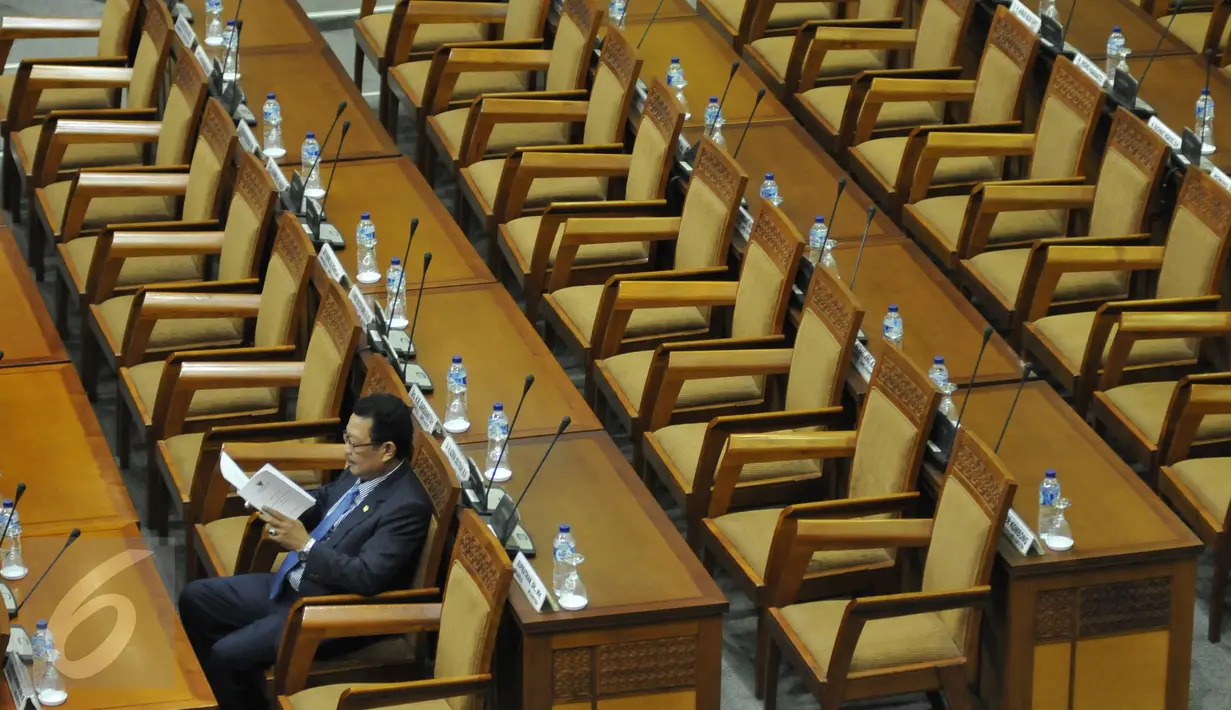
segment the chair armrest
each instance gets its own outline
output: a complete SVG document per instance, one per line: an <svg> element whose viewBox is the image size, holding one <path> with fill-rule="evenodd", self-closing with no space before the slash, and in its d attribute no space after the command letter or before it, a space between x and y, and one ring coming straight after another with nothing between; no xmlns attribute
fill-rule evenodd
<svg viewBox="0 0 1231 710"><path fill-rule="evenodd" d="M477 24L488 25L505 23L507 19L508 3L478 2L461 2L450 0L422 0L406 6L404 16L395 41L390 43L386 50L386 57L389 66L395 66L409 61L412 53L412 37L417 28L424 25L451 24Z"/></svg>
<svg viewBox="0 0 1231 710"><path fill-rule="evenodd" d="M651 309L685 307L730 306L734 304L739 285L737 281L675 281L623 280L617 286L603 338L604 343L617 344L622 341L632 312L638 308Z"/></svg>
<svg viewBox="0 0 1231 710"><path fill-rule="evenodd" d="M178 196L186 194L189 178L188 173L108 172L99 172L83 170L74 178L61 226L62 241L68 241L77 237L82 229L91 201L97 198L147 196Z"/></svg>
<svg viewBox="0 0 1231 710"><path fill-rule="evenodd" d="M399 683L377 684L358 689L348 689L342 695L338 705L339 710L371 710L405 704L415 704L425 701L467 696L482 696L490 690L493 680L491 674L477 674L468 676L440 678Z"/></svg>
<svg viewBox="0 0 1231 710"><path fill-rule="evenodd" d="M192 318L254 318L258 314L261 298L260 294L240 294L210 293L188 294L157 292L146 292L138 317L142 320L150 320Z"/></svg>
<svg viewBox="0 0 1231 710"><path fill-rule="evenodd" d="M879 77L874 78L865 96L863 104L857 119L853 144L863 143L870 139L877 123L882 106L887 103L915 101L972 101L974 96L975 84L974 80L946 79L911 79Z"/></svg>
<svg viewBox="0 0 1231 710"><path fill-rule="evenodd" d="M524 71L545 70L550 62L551 50L541 49L514 49L479 47L458 47L449 52L445 74L458 74L467 72Z"/></svg>
<svg viewBox="0 0 1231 710"><path fill-rule="evenodd" d="M910 195L912 203L924 198L932 184L937 165L943 157L1005 157L1031 154L1035 148L1035 133L977 133L936 131L928 134L915 164Z"/></svg>
<svg viewBox="0 0 1231 710"><path fill-rule="evenodd" d="M831 519L800 519L797 530L797 541L814 552L824 550L863 549L879 547L920 547L930 545L934 520L929 518L921 519Z"/></svg>
<svg viewBox="0 0 1231 710"><path fill-rule="evenodd" d="M1003 213L1052 209L1063 210L1092 208L1094 202L1095 186L1082 184L1026 181L999 181L981 183L974 188L962 226L964 233L958 238L959 257L968 259L986 250L991 231L998 216ZM1062 231L1057 237L1066 236Z"/></svg>
<svg viewBox="0 0 1231 710"><path fill-rule="evenodd" d="M608 244L674 240L678 237L681 219L676 217L644 218L575 218L567 220L549 282L548 291L554 291L566 286L579 248L585 245Z"/></svg>
<svg viewBox="0 0 1231 710"><path fill-rule="evenodd" d="M44 186L56 180L62 165L64 155L69 146L90 144L97 145L121 143L144 144L157 142L163 129L160 121L135 120L136 116L106 117L107 111L95 111L103 120L96 118L68 118L54 111L49 115L40 136L36 155L32 156L31 174L35 176L37 186Z"/></svg>
<svg viewBox="0 0 1231 710"><path fill-rule="evenodd" d="M585 121L589 105L588 101L550 101L481 96L472 104L466 125L469 133L462 137L463 164L467 165L480 159L486 154L489 140L494 129L502 124L567 123L580 123Z"/></svg>
<svg viewBox="0 0 1231 710"><path fill-rule="evenodd" d="M132 257L153 256L203 255L220 254L225 238L225 232L215 231L207 232L118 232L114 234L108 258L118 260Z"/></svg>
<svg viewBox="0 0 1231 710"><path fill-rule="evenodd" d="M812 88L815 84L826 52L832 47L824 42L815 54L811 50L817 31L822 28L832 27L836 28L861 27L891 29L901 28L904 23L903 18L886 18L875 20L843 19L835 20L810 20L803 23L798 28L781 30L783 35L794 34L794 39L788 59L784 80L786 95L798 93L802 87ZM767 30L764 36L774 36L781 31L775 30Z"/></svg>
<svg viewBox="0 0 1231 710"><path fill-rule="evenodd" d="M523 215L525 203L534 180L544 178L621 177L627 176L631 163L631 155L616 152L596 153L579 151L577 146L558 146L563 150L536 150L529 148L519 148L516 154L505 161L493 206L493 210L500 222L506 222ZM490 133L479 135L480 127L476 127L475 141L482 139L482 145L473 144L475 158L481 157ZM573 152L567 152L570 147Z"/></svg>
<svg viewBox="0 0 1231 710"><path fill-rule="evenodd" d="M102 27L101 18L7 16L0 18L0 40L8 40L38 38L60 38L93 37L98 36Z"/></svg>
<svg viewBox="0 0 1231 710"><path fill-rule="evenodd" d="M1032 295L1026 320L1036 320L1046 314L1051 304L1060 279L1065 273L1088 273L1092 272L1156 270L1161 268L1165 248L1161 246L1073 246L1054 244L1048 246L1045 261L1038 269L1037 281L1031 279ZM1027 285L1023 280L1023 289Z"/></svg>
<svg viewBox="0 0 1231 710"><path fill-rule="evenodd" d="M1231 312L1179 312L1125 312L1120 315L1117 329L1104 363L1099 388L1106 389L1119 380L1120 374L1128 364L1129 355L1138 341L1179 338L1203 338L1220 337L1231 334Z"/></svg>
<svg viewBox="0 0 1231 710"><path fill-rule="evenodd" d="M243 443L225 444L222 449L239 467L259 467L269 464L282 469L338 469L346 467L345 444L323 443L269 442L267 443ZM353 596L357 599L368 599L357 595L336 595L336 597L310 597L300 600L315 603L338 603Z"/></svg>
<svg viewBox="0 0 1231 710"><path fill-rule="evenodd" d="M955 609L987 605L991 600L991 586L984 585L961 590L950 590L939 592L912 592L888 595L855 598L848 607L848 617L857 617L862 620L868 620L903 616L922 613L933 613Z"/></svg>
<svg viewBox="0 0 1231 710"><path fill-rule="evenodd" d="M794 504L787 507L784 515L801 519L853 518L866 516L906 512L920 501L920 495L917 490L877 497L843 499Z"/></svg>
<svg viewBox="0 0 1231 710"><path fill-rule="evenodd" d="M797 433L779 431L767 433L735 433L726 438L726 447L712 473L712 482L707 509L710 516L720 515L728 511L745 466L760 463L798 461L815 459L848 458L854 455L857 431L828 431ZM710 474L708 468L702 478L700 465L694 483L694 494L702 487L710 489ZM797 476L793 474L782 478Z"/></svg>
<svg viewBox="0 0 1231 710"><path fill-rule="evenodd" d="M27 87L28 91L41 93L43 89L62 88L92 88L113 89L126 88L132 82L133 70L128 67L51 65L40 65L31 66Z"/></svg>
<svg viewBox="0 0 1231 710"><path fill-rule="evenodd" d="M178 432L187 414L189 406L196 392L209 390L272 387L278 388L299 386L302 382L305 364L301 361L278 362L244 361L240 362L210 361L184 362L173 374L170 367L166 368L160 386L160 401L162 397L162 387L169 386L165 420L167 430Z"/></svg>
<svg viewBox="0 0 1231 710"><path fill-rule="evenodd" d="M666 354L667 364L656 388L642 399L649 399L649 406L645 410L649 415L647 429L654 430L670 422L683 386L690 380L701 380L727 377L784 374L790 370L793 351L789 349L744 349L740 350L698 349L673 351Z"/></svg>
<svg viewBox="0 0 1231 710"><path fill-rule="evenodd" d="M726 265L687 270L654 271L617 274L611 276L605 284L599 303L591 336L591 350L595 358L611 357L619 352L626 322L620 325L618 334L613 329L614 308L620 288L627 282L688 281L708 281L729 275L730 271ZM545 232L541 226L538 238L543 239ZM596 209L602 206L601 203L592 203Z"/></svg>

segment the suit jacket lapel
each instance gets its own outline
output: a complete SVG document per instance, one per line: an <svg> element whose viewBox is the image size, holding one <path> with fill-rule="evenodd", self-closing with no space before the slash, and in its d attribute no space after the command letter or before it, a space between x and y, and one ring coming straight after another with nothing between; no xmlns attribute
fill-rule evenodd
<svg viewBox="0 0 1231 710"><path fill-rule="evenodd" d="M392 486L405 473L399 469L383 481L353 510L344 518L326 539L332 545L336 545L355 527L365 521L375 513L378 507L388 496Z"/></svg>

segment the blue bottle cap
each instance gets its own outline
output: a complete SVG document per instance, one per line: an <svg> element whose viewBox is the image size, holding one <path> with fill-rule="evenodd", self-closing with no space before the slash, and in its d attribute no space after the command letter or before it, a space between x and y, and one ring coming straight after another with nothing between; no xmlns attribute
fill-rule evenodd
<svg viewBox="0 0 1231 710"><path fill-rule="evenodd" d="M236 24L234 20L227 20L226 24L228 27L232 27Z"/></svg>
<svg viewBox="0 0 1231 710"><path fill-rule="evenodd" d="M559 524L559 533L570 533L571 529L569 524Z"/></svg>
<svg viewBox="0 0 1231 710"><path fill-rule="evenodd" d="M766 173L764 178L766 181L770 181L774 180L774 173Z"/></svg>
<svg viewBox="0 0 1231 710"><path fill-rule="evenodd" d="M1121 31L1121 27L1119 26L1114 26L1113 28L1113 32L1116 33L1120 33Z"/></svg>
<svg viewBox="0 0 1231 710"><path fill-rule="evenodd" d="M898 305L896 304L890 304L888 307L888 311L891 313L897 313L898 311Z"/></svg>
<svg viewBox="0 0 1231 710"><path fill-rule="evenodd" d="M1045 477L1051 479L1056 478L1057 472L1053 469L1049 469L1045 471Z"/></svg>
<svg viewBox="0 0 1231 710"><path fill-rule="evenodd" d="M718 96L712 96L708 99L710 103L718 103Z"/></svg>
<svg viewBox="0 0 1231 710"><path fill-rule="evenodd" d="M945 361L943 356L936 355L938 356L934 356L933 361L934 365L944 365Z"/></svg>
<svg viewBox="0 0 1231 710"><path fill-rule="evenodd" d="M38 620L36 623L36 628L41 631L42 630L46 630L48 626L48 622L45 620Z"/></svg>
<svg viewBox="0 0 1231 710"><path fill-rule="evenodd" d="M5 498L3 501L3 506L8 507L13 507L14 503L13 499Z"/></svg>
<svg viewBox="0 0 1231 710"><path fill-rule="evenodd" d="M308 131L306 134L306 139L315 139L315 132L313 131Z"/></svg>
<svg viewBox="0 0 1231 710"><path fill-rule="evenodd" d="M396 257L393 257L391 261L391 265L394 266L400 266L400 258Z"/></svg>
<svg viewBox="0 0 1231 710"><path fill-rule="evenodd" d="M679 57L672 57L671 59L671 63L674 64L678 64L680 61Z"/></svg>
<svg viewBox="0 0 1231 710"><path fill-rule="evenodd" d="M460 364L462 361L462 356L458 355L454 355L452 358L452 363L455 364Z"/></svg>
<svg viewBox="0 0 1231 710"><path fill-rule="evenodd" d="M369 220L370 218L370 212L362 212L361 215L361 220Z"/></svg>
<svg viewBox="0 0 1231 710"><path fill-rule="evenodd" d="M816 224L824 224L824 217L822 216L816 216L814 222Z"/></svg>
<svg viewBox="0 0 1231 710"><path fill-rule="evenodd" d="M1201 92L1202 96L1208 96L1210 95L1210 91L1208 87L1207 88L1203 88Z"/></svg>
<svg viewBox="0 0 1231 710"><path fill-rule="evenodd" d="M493 411L503 411L503 404L499 402L497 402L493 404Z"/></svg>
<svg viewBox="0 0 1231 710"><path fill-rule="evenodd" d="M270 92L268 93L267 94L267 100L272 100L276 98L276 94L274 92Z"/></svg>

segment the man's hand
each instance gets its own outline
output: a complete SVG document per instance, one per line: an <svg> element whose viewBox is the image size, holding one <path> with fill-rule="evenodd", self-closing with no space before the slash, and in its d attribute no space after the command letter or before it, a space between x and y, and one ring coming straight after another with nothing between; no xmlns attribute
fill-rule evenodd
<svg viewBox="0 0 1231 710"><path fill-rule="evenodd" d="M261 519L266 523L269 537L289 551L299 551L309 541L310 537L303 524L297 520L288 517L271 508L263 508L260 515Z"/></svg>

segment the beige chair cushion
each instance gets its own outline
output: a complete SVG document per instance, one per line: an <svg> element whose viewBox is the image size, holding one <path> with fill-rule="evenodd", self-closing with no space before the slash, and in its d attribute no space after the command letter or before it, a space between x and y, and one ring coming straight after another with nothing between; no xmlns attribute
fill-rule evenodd
<svg viewBox="0 0 1231 710"><path fill-rule="evenodd" d="M579 202L604 201L607 196L607 179L591 177L572 178L547 178L537 179L532 182L525 202L527 208L543 207L554 202ZM504 158L497 158L480 161L462 169L469 174L479 194L485 202L489 210L493 209L505 163Z"/></svg>
<svg viewBox="0 0 1231 710"><path fill-rule="evenodd" d="M943 122L943 104L928 102L895 102L884 104L877 117L876 128L882 128L900 126L910 126L938 124ZM840 127L849 93L849 86L827 86L807 90L801 96L804 102L813 108L835 134Z"/></svg>
<svg viewBox="0 0 1231 710"><path fill-rule="evenodd" d="M83 231L96 231L110 224L175 220L177 216L174 211L174 201L161 197L112 197L91 199L82 226ZM71 181L61 181L49 185L42 189L46 204L48 222L58 235L61 231L61 225L65 214L72 185Z"/></svg>
<svg viewBox="0 0 1231 710"><path fill-rule="evenodd" d="M998 293L1002 303L1011 306L1016 303L1030 253L1030 249L1005 249L980 253L969 260L969 268L976 273ZM1065 301L1092 298L1102 298L1113 300L1127 297L1128 272L1080 272L1063 274L1057 285L1054 300Z"/></svg>
<svg viewBox="0 0 1231 710"><path fill-rule="evenodd" d="M1081 365L1095 320L1095 312L1084 312L1049 316L1034 322L1036 333L1046 342L1072 372L1078 373ZM1173 339L1145 340L1136 343L1130 353L1127 362L1129 366L1191 359L1197 356L1196 344L1180 338ZM1113 325L1103 355L1104 362L1114 341L1117 328Z"/></svg>
<svg viewBox="0 0 1231 710"><path fill-rule="evenodd" d="M1037 210L1033 211L1007 212L998 215L989 234L988 244L996 244L1061 236L1066 232L1062 222L1063 212ZM931 228L932 232L950 246L956 246L961 230L969 199L966 195L925 198L913 205L918 214Z"/></svg>
<svg viewBox="0 0 1231 710"><path fill-rule="evenodd" d="M582 265L617 262L636 261L648 259L649 249L647 243L635 243L626 243L585 245L578 249L574 265ZM527 267L530 263L542 218L538 216L517 218L503 225L510 241ZM563 224L557 232L548 259L548 266L553 265L563 234Z"/></svg>
<svg viewBox="0 0 1231 710"><path fill-rule="evenodd" d="M692 490L708 423L702 422L667 426L649 434L656 439L666 456L683 478L684 490ZM743 467L740 476L740 481L750 481L787 476L802 476L820 474L821 470L818 460L798 460L792 461L758 463Z"/></svg>
<svg viewBox="0 0 1231 710"><path fill-rule="evenodd" d="M1172 465L1176 476L1195 496L1195 502L1213 518L1221 522L1225 519L1231 499L1231 458L1207 458L1185 460Z"/></svg>
<svg viewBox="0 0 1231 710"><path fill-rule="evenodd" d="M1155 444L1159 443L1165 418L1176 386L1175 381L1137 383L1119 386L1108 390L1103 393L1123 415ZM1203 417L1194 440L1199 442L1231 437L1231 415L1224 414Z"/></svg>
<svg viewBox="0 0 1231 710"><path fill-rule="evenodd" d="M181 486L181 499L186 500L191 488L201 447L204 437L204 433L189 433L173 436L164 440L169 458L166 462L171 470L173 476ZM320 487L320 477L316 471L283 471L283 473L306 489Z"/></svg>
<svg viewBox="0 0 1231 710"><path fill-rule="evenodd" d="M903 665L941 661L961 657L961 651L953 642L940 615L928 613L874 620L865 623L852 657L850 672L855 673ZM782 607L781 613L786 623L801 640L813 671L821 678L825 677L848 600L829 600Z"/></svg>
<svg viewBox="0 0 1231 710"><path fill-rule="evenodd" d="M117 286L126 287L147 284L186 281L199 281L204 278L202 262L191 256L138 257L126 259L117 279ZM96 237L80 237L67 242L65 249L68 268L79 278L78 285L83 289L91 266L95 250Z"/></svg>
<svg viewBox="0 0 1231 710"><path fill-rule="evenodd" d="M522 146L542 146L565 145L569 143L570 123L534 123L506 124L494 126L487 142L487 154L506 154L514 148ZM470 106L440 113L432 117L438 128L438 135L453 159L458 159L465 131Z"/></svg>
<svg viewBox="0 0 1231 710"><path fill-rule="evenodd" d="M1171 23L1170 33L1199 53L1204 51L1206 38L1212 18L1212 12L1192 11L1194 12L1180 12ZM1219 49L1225 49L1231 36L1231 21L1224 28L1219 43Z"/></svg>
<svg viewBox="0 0 1231 710"><path fill-rule="evenodd" d="M833 6L829 3L815 2L803 2L799 3L777 3L771 13L768 28L796 27L806 21L828 19L834 16ZM739 28L747 0L709 0L709 4L728 25L734 28Z"/></svg>
<svg viewBox="0 0 1231 710"><path fill-rule="evenodd" d="M295 710L336 710L341 695L347 689L362 689L372 687L377 687L381 684L369 683L358 683L354 684L338 684L306 689L290 697L290 705ZM444 700L432 700L421 702L382 706L388 710L451 710L451 706Z"/></svg>
<svg viewBox="0 0 1231 710"><path fill-rule="evenodd" d="M999 159L978 156L978 157L943 158L938 162L931 184L939 184L963 182L979 182L1000 179L1002 166ZM852 153L858 153L880 176L883 183L892 186L896 183L899 173L904 152L908 141L908 137L888 137L868 141L851 148Z"/></svg>
<svg viewBox="0 0 1231 710"><path fill-rule="evenodd" d="M676 403L676 409L683 408L745 403L760 400L762 396L761 388L756 377L749 376L687 381L684 385ZM639 408L654 352L647 350L622 353L603 361L611 374L613 388L623 393L634 408Z"/></svg>
<svg viewBox="0 0 1231 710"><path fill-rule="evenodd" d="M268 410L276 410L279 404L277 388L244 388L246 389L205 390L195 393L189 406L188 417L234 413L243 413ZM129 376L136 390L132 395L148 412L152 412L155 405L165 361L155 360L128 368ZM194 463L199 446L199 441L191 455Z"/></svg>
<svg viewBox="0 0 1231 710"><path fill-rule="evenodd" d="M147 348L151 350L170 349L191 350L218 344L231 344L242 340L244 320L236 318L198 318L194 319L160 319L153 328ZM101 318L112 341L113 352L118 352L127 328L134 296L126 295L109 299L99 306Z"/></svg>
<svg viewBox="0 0 1231 710"><path fill-rule="evenodd" d="M883 68L885 64L885 52L881 50L851 49L853 50L831 50L826 52L819 73L818 77L829 77L853 75L863 71ZM784 79L787 72L791 52L795 39L792 35L788 37L765 37L750 43L751 48L761 55L769 69L780 79Z"/></svg>
<svg viewBox="0 0 1231 710"><path fill-rule="evenodd" d="M481 25L472 23L458 23L456 24L422 24L417 28L412 46L414 52L436 48L445 43L481 41L487 39ZM375 48L383 54L386 48L388 36L392 22L392 13L379 12L360 18L358 22L372 39Z"/></svg>
<svg viewBox="0 0 1231 710"><path fill-rule="evenodd" d="M729 514L713 519L714 524L734 547L734 551L760 578L755 581L762 584L773 537L781 510L776 508L744 511ZM842 569L872 565L888 565L893 563L893 558L887 549L869 549L865 550L826 550L814 554L807 568L807 573L833 572Z"/></svg>
<svg viewBox="0 0 1231 710"><path fill-rule="evenodd" d="M248 518L247 516L236 516L219 519L206 524L204 528L205 541L217 562L219 567L216 571L221 576L232 576L235 571L235 565ZM278 553L270 569L279 569L287 553Z"/></svg>
<svg viewBox="0 0 1231 710"><path fill-rule="evenodd" d="M641 337L695 330L705 330L708 326L708 320L699 308L693 307L633 310L625 332L626 337ZM577 332L587 339L592 338L595 320L604 285L583 285L568 287L555 291L552 295L562 319L570 322Z"/></svg>
<svg viewBox="0 0 1231 710"><path fill-rule="evenodd" d="M111 143L102 144L72 144L66 147L60 166L63 171L85 167L105 167L142 165L143 156L141 144ZM26 175L32 175L42 128L40 124L20 130L16 135L17 151Z"/></svg>
<svg viewBox="0 0 1231 710"><path fill-rule="evenodd" d="M53 110L86 109L103 109L111 107L110 91L103 89L48 89L41 93L35 114L45 114ZM0 74L0 118L5 117L12 99L12 94L16 77L16 70L8 73Z"/></svg>
<svg viewBox="0 0 1231 710"><path fill-rule="evenodd" d="M528 89L528 74L524 72L468 72L460 74L451 95L454 100L471 99L481 94L524 91ZM409 97L416 106L421 106L431 66L431 60L403 63L391 69L392 79L405 89Z"/></svg>

